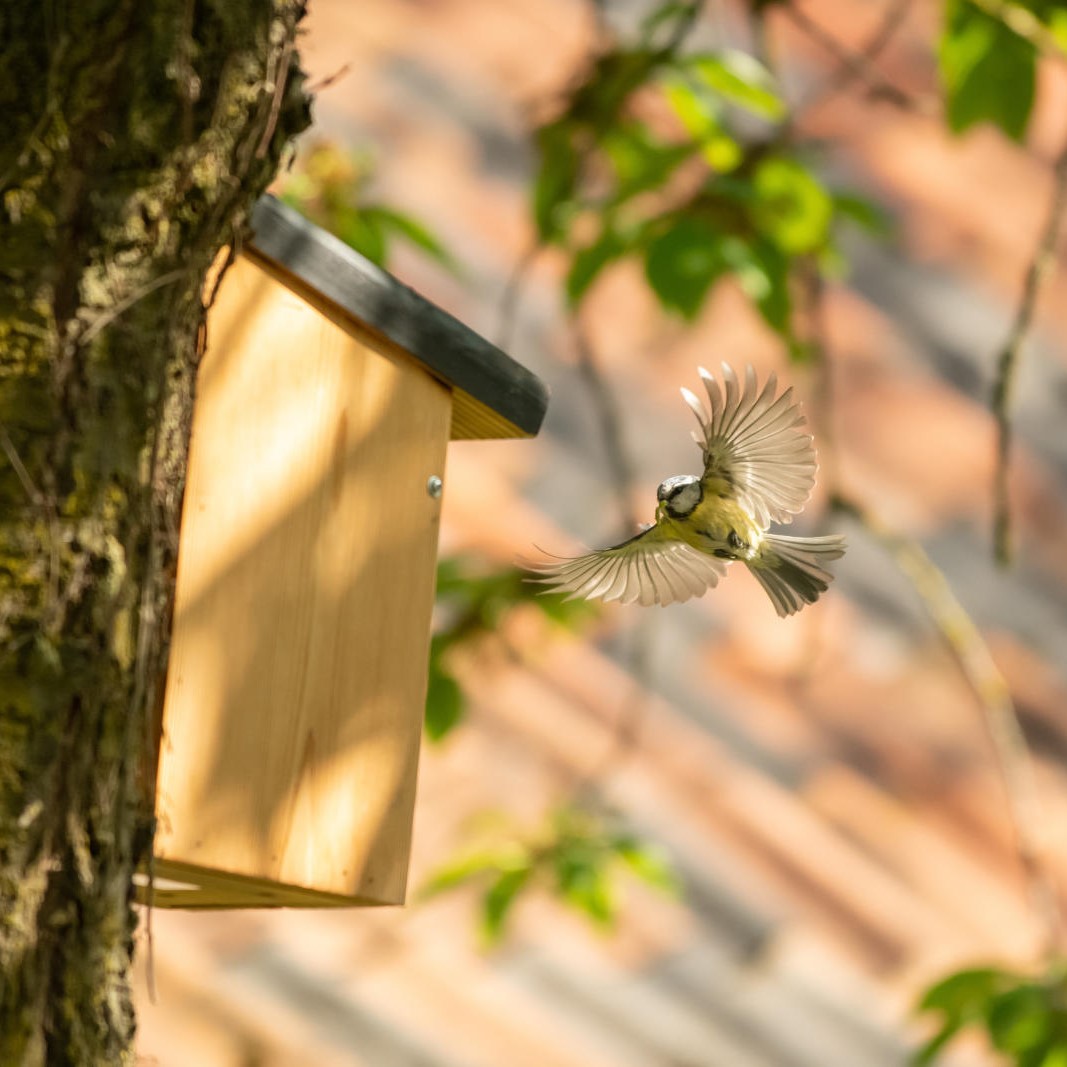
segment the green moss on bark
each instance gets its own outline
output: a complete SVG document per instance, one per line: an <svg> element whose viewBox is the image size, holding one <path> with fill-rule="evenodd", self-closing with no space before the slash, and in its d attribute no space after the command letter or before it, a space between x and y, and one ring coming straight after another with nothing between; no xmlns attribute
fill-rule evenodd
<svg viewBox="0 0 1067 1067"><path fill-rule="evenodd" d="M137 785L145 745L161 696L205 275L218 250L241 230L251 205L274 174L283 144L307 124L307 106L292 49L302 0L159 0L91 0L59 5L0 0L0 443L0 1063L89 1065L130 1061L134 1023L127 982L134 926L130 877L151 842L151 814Z"/></svg>

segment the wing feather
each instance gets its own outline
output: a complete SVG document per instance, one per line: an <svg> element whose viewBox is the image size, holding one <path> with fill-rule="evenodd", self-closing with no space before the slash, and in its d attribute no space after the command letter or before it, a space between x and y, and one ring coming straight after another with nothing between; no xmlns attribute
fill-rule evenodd
<svg viewBox="0 0 1067 1067"><path fill-rule="evenodd" d="M723 480L730 486L735 498L764 529L773 522L789 523L806 502L814 485L817 466L812 436L804 431L805 420L790 388L777 397L777 377L772 374L760 389L754 368L747 366L743 388L731 366L723 363L721 385L704 367L699 370L711 412L689 389L682 389L682 397L696 415L701 433L694 435L704 454L704 482Z"/></svg>
<svg viewBox="0 0 1067 1067"><path fill-rule="evenodd" d="M659 604L665 605L698 596L716 585L725 572L726 563L697 550L671 536L659 525L655 525L619 545L587 553L581 556L525 563L526 568L542 576L531 580L550 586L548 590L570 593L569 598L599 599L627 604L636 601L643 605Z"/></svg>

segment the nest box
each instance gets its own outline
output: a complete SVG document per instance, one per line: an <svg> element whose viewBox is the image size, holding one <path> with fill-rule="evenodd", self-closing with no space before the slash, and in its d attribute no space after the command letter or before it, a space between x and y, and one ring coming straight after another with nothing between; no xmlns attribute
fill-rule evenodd
<svg viewBox="0 0 1067 1067"><path fill-rule="evenodd" d="M424 703L445 453L449 439L521 437L537 433L547 397L541 381L492 345L284 205L265 197L252 215L254 235L225 275L208 318L208 343L199 373L180 543L174 621L156 773L157 824L150 894L154 906L199 907L328 906L401 903L404 898Z"/></svg>

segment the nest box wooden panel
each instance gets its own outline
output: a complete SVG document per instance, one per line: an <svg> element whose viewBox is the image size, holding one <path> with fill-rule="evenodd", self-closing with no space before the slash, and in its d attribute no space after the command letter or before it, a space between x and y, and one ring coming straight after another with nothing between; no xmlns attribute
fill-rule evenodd
<svg viewBox="0 0 1067 1067"><path fill-rule="evenodd" d="M226 274L208 318L208 345L199 374L180 547L174 622L157 769L157 822L151 896L156 907L313 906L398 903L404 898L426 683L440 500L433 478L443 479L448 439L529 435L537 431L547 403L542 383L503 353L277 201L266 197L253 214L254 237Z"/></svg>

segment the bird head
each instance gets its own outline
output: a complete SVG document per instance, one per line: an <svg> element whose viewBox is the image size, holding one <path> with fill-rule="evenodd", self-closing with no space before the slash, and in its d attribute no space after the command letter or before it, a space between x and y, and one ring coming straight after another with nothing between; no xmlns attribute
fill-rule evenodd
<svg viewBox="0 0 1067 1067"><path fill-rule="evenodd" d="M669 515L674 518L686 518L702 500L703 493L700 479L692 475L677 475L667 479L658 487L657 498L660 503L665 506Z"/></svg>

